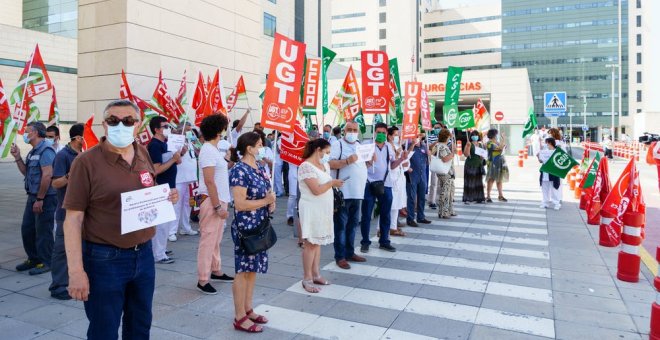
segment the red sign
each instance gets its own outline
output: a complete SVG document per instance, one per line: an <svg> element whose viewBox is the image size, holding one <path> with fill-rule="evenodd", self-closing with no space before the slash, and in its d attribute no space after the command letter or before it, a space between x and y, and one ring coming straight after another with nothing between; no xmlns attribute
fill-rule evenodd
<svg viewBox="0 0 660 340"><path fill-rule="evenodd" d="M422 89L421 92L421 100L420 104L421 112L420 118L422 127L423 130L428 131L432 129L431 115L430 111L429 100L428 95L426 91Z"/></svg>
<svg viewBox="0 0 660 340"><path fill-rule="evenodd" d="M302 156L305 145L309 139L305 131L301 125L298 122L294 127L294 131L291 133L283 132L282 135L280 150L280 157L282 160L298 166L303 162Z"/></svg>
<svg viewBox="0 0 660 340"><path fill-rule="evenodd" d="M388 59L386 53L382 51L361 51L362 77L362 101L364 114L387 114L389 111L389 104L391 93L389 86L389 80L390 76Z"/></svg>
<svg viewBox="0 0 660 340"><path fill-rule="evenodd" d="M403 132L402 139L410 139L418 137L418 125L420 113L420 105L422 84L419 82L405 82L404 89L405 96L404 103Z"/></svg>
<svg viewBox="0 0 660 340"><path fill-rule="evenodd" d="M504 119L504 115L503 112L499 111L497 111L494 116L497 121L502 121Z"/></svg>
<svg viewBox="0 0 660 340"><path fill-rule="evenodd" d="M281 132L293 132L296 121L296 115L300 105L299 90L301 86L303 71L306 45L288 38L280 34L276 33L272 52L271 61L264 97L261 124L265 128L269 128L277 130Z"/></svg>
<svg viewBox="0 0 660 340"><path fill-rule="evenodd" d="M311 109L315 111L317 104L317 100L319 89L320 72L321 64L321 59L311 58L307 60L306 77L304 86L303 105L304 109Z"/></svg>

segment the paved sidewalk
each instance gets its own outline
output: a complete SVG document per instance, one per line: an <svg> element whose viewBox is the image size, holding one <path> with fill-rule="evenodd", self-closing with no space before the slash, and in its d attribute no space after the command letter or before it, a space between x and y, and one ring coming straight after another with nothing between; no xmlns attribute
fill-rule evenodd
<svg viewBox="0 0 660 340"><path fill-rule="evenodd" d="M274 339L332 338L337 339L422 339L431 338L468 339L633 339L648 338L650 306L656 295L651 285L652 274L644 267L640 283L625 283L615 279L617 250L597 246L598 228L585 226L585 219L567 187L564 193L565 203L560 211L539 209L538 163L530 158L523 168L517 168L514 159L510 159L512 182L505 183L505 194L510 202L467 206L460 203L462 180L457 178L456 217L449 220L438 219L436 211L427 209L427 217L434 223L417 228L405 227L408 237L391 239L397 253L382 252L372 245L365 264L352 264L352 270L341 270L334 264L332 246L323 247L321 263L324 276L333 283L318 294L307 294L301 288L301 258L290 228L285 223L286 199L279 199L275 225L280 239L270 254L269 274L258 276L255 297L256 310L271 318L261 338ZM12 270L24 258L19 230L23 206L22 181L13 164L0 164L0 220L0 334L7 339L76 339L85 337L87 323L81 302L61 302L48 297L49 274L33 277ZM256 337L234 331L231 325L233 310L230 285L217 283L218 295L206 296L195 290L197 237L185 236L170 245L177 262L170 265L158 265L152 334L153 339L239 339ZM225 232L222 249L223 269L233 274L233 258L229 233Z"/></svg>

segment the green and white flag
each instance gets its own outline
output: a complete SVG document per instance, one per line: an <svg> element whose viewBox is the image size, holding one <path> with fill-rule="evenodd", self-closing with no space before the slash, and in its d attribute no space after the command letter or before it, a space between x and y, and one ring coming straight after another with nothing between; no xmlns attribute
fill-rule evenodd
<svg viewBox="0 0 660 340"><path fill-rule="evenodd" d="M534 129L537 127L537 123L536 118L533 107L530 107L528 120L525 125L522 137L524 139L529 135L533 134L534 133Z"/></svg>
<svg viewBox="0 0 660 340"><path fill-rule="evenodd" d="M451 115L455 114L458 115L458 106L460 91L461 80L462 76L463 68L450 66L448 69L447 78L445 88L445 95L443 109L443 113L446 113ZM454 121L454 117L450 118L444 118L443 114L443 119L445 122Z"/></svg>
<svg viewBox="0 0 660 340"><path fill-rule="evenodd" d="M326 47L322 47L322 105L323 115L328 114L328 84L327 71L331 63L336 55L336 53Z"/></svg>
<svg viewBox="0 0 660 340"><path fill-rule="evenodd" d="M398 67L398 63L397 58L392 58L394 59L389 60L389 64L391 79L394 83L389 85L394 90L393 95L394 104L395 110L395 115L390 115L388 120L390 125L397 125L403 123L403 109L402 104L403 102L401 92L400 77Z"/></svg>
<svg viewBox="0 0 660 340"><path fill-rule="evenodd" d="M568 154L561 149L563 148L557 147L549 159L541 166L540 171L556 176L560 178L565 178L566 176L574 166L579 165L579 163Z"/></svg>
<svg viewBox="0 0 660 340"><path fill-rule="evenodd" d="M461 111L454 115L454 110L447 113L447 122L446 124L448 128L454 128L463 131L475 127L474 114L472 110Z"/></svg>
<svg viewBox="0 0 660 340"><path fill-rule="evenodd" d="M362 134L364 134L366 131L366 125L364 119L364 118L361 108L355 117L354 116L354 121L359 124L359 128Z"/></svg>
<svg viewBox="0 0 660 340"><path fill-rule="evenodd" d="M595 181L600 161L601 157L600 158L600 153L596 153L596 154L590 165L588 169L587 175L584 181L584 185L583 187L584 189L592 187Z"/></svg>
<svg viewBox="0 0 660 340"><path fill-rule="evenodd" d="M429 100L429 108L431 116L431 121L432 125L435 125L437 122L435 114L436 101L434 100Z"/></svg>

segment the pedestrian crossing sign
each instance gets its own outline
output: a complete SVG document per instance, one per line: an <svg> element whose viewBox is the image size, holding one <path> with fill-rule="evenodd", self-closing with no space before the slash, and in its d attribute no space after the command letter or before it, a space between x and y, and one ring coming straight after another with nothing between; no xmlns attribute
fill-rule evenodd
<svg viewBox="0 0 660 340"><path fill-rule="evenodd" d="M546 116L553 117L562 116L566 114L566 108L567 102L566 92L544 92L544 113Z"/></svg>

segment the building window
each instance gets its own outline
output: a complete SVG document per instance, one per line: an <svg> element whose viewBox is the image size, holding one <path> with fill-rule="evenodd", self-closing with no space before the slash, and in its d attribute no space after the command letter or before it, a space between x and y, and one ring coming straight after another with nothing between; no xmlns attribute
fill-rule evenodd
<svg viewBox="0 0 660 340"><path fill-rule="evenodd" d="M60 0L56 1L34 0L24 0L12 2L22 2L22 16L23 28L76 39L78 31L78 0Z"/></svg>
<svg viewBox="0 0 660 340"><path fill-rule="evenodd" d="M360 12L356 13L353 13L337 15L334 15L330 18L333 20L351 18L358 17L362 17L366 15L366 13L364 12Z"/></svg>
<svg viewBox="0 0 660 340"><path fill-rule="evenodd" d="M351 42L349 43L342 43L332 44L332 48L336 48L355 47L366 46L366 43L364 42Z"/></svg>
<svg viewBox="0 0 660 340"><path fill-rule="evenodd" d="M642 25L642 19L641 15L637 15L639 16L636 16L636 25L637 27L641 27Z"/></svg>
<svg viewBox="0 0 660 340"><path fill-rule="evenodd" d="M637 34L636 37L636 42L637 46L641 46L642 44L642 38L641 34Z"/></svg>
<svg viewBox="0 0 660 340"><path fill-rule="evenodd" d="M636 101L638 102L642 102L642 92L641 90L637 90L637 96Z"/></svg>
<svg viewBox="0 0 660 340"><path fill-rule="evenodd" d="M385 12L381 12L380 14L379 12L379 23L385 23L386 21L386 14Z"/></svg>
<svg viewBox="0 0 660 340"><path fill-rule="evenodd" d="M385 53L386 49L386 45L380 45L379 48L380 51L384 51Z"/></svg>
<svg viewBox="0 0 660 340"><path fill-rule="evenodd" d="M642 73L641 71L637 71L636 75L637 77L637 83L640 84L642 83Z"/></svg>
<svg viewBox="0 0 660 340"><path fill-rule="evenodd" d="M295 0L294 15L295 16L294 23L294 40L301 42L305 41L304 31L305 33L305 18L304 14L305 10L304 5L304 0Z"/></svg>
<svg viewBox="0 0 660 340"><path fill-rule="evenodd" d="M278 2L275 0L269 0L270 2L275 4Z"/></svg>
<svg viewBox="0 0 660 340"><path fill-rule="evenodd" d="M641 7L641 0L637 0L636 3L636 8L640 9Z"/></svg>
<svg viewBox="0 0 660 340"><path fill-rule="evenodd" d="M379 39L386 39L386 29L380 29L379 32Z"/></svg>
<svg viewBox="0 0 660 340"><path fill-rule="evenodd" d="M358 27L354 28L349 28L332 30L331 32L334 33L346 33L363 31L367 30L365 28L365 27Z"/></svg>
<svg viewBox="0 0 660 340"><path fill-rule="evenodd" d="M636 56L637 61L637 65L641 65L642 63L642 55L641 53L637 53Z"/></svg>
<svg viewBox="0 0 660 340"><path fill-rule="evenodd" d="M264 13L264 35L268 36L273 37L276 31L276 17L272 15L265 12Z"/></svg>
<svg viewBox="0 0 660 340"><path fill-rule="evenodd" d="M385 0L379 0L379 6L381 7L385 7L387 5L387 1Z"/></svg>

